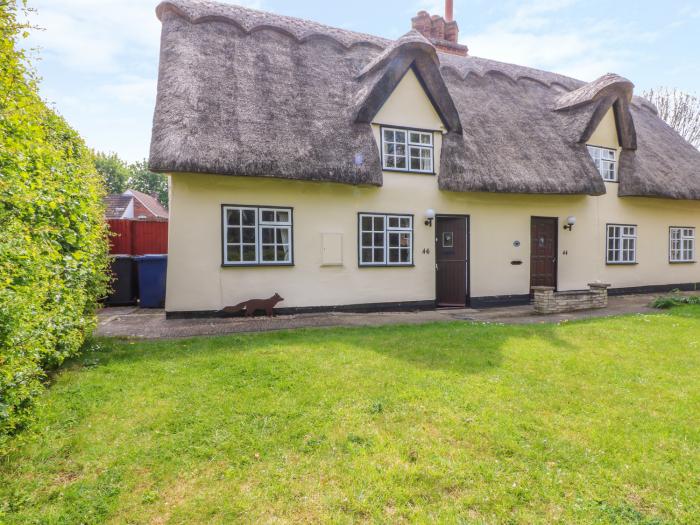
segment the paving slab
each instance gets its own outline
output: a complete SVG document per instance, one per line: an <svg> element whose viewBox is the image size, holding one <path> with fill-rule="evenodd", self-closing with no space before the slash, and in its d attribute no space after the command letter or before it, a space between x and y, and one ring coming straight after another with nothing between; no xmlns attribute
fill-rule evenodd
<svg viewBox="0 0 700 525"><path fill-rule="evenodd" d="M462 321L513 324L556 323L585 319L635 313L650 314L663 312L649 307L649 303L661 294L635 294L610 297L608 308L548 315L536 314L531 305L474 309L469 308L455 309L442 309L400 312L362 313L315 313L277 316L272 318L262 317L205 318L193 319L167 319L163 309L142 309L135 307L114 307L102 309L98 314L99 323L95 334L102 336L153 339L219 335L233 333L259 332L312 327L334 327L377 326L399 324L417 324L435 322Z"/></svg>

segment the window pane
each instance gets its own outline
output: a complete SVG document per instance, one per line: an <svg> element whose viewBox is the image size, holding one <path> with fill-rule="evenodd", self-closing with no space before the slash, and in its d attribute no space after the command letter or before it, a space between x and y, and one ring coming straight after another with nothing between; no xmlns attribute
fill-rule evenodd
<svg viewBox="0 0 700 525"><path fill-rule="evenodd" d="M239 225L240 223L240 210L234 209L231 209L227 210L227 224L230 225Z"/></svg>
<svg viewBox="0 0 700 525"><path fill-rule="evenodd" d="M361 238L362 247L363 246L370 246L371 244L372 238L372 234L370 233L362 233Z"/></svg>
<svg viewBox="0 0 700 525"><path fill-rule="evenodd" d="M242 260L246 262L255 262L256 258L256 249L255 245L243 245L243 256Z"/></svg>
<svg viewBox="0 0 700 525"><path fill-rule="evenodd" d="M406 160L405 156L401 156L396 158L395 168L400 169L406 169Z"/></svg>
<svg viewBox="0 0 700 525"><path fill-rule="evenodd" d="M374 262L383 262L384 258L384 253L383 248L375 248L374 251Z"/></svg>
<svg viewBox="0 0 700 525"><path fill-rule="evenodd" d="M388 220L388 227L391 228L395 228L399 227L399 218L397 217L389 217Z"/></svg>
<svg viewBox="0 0 700 525"><path fill-rule="evenodd" d="M370 231L372 228L372 218L367 216L363 216L361 222L362 226L362 230L366 231Z"/></svg>
<svg viewBox="0 0 700 525"><path fill-rule="evenodd" d="M397 249L390 249L389 252L389 263L396 263L400 262L399 255L399 250Z"/></svg>
<svg viewBox="0 0 700 525"><path fill-rule="evenodd" d="M394 134L394 141L396 142L405 143L406 141L406 132L404 131L395 131Z"/></svg>
<svg viewBox="0 0 700 525"><path fill-rule="evenodd" d="M394 248L394 247L398 248L399 244L399 234L395 233L389 233L389 242L388 244L390 248Z"/></svg>
<svg viewBox="0 0 700 525"><path fill-rule="evenodd" d="M274 218L275 212L271 210L263 210L261 213L261 220L265 222L274 222Z"/></svg>
<svg viewBox="0 0 700 525"><path fill-rule="evenodd" d="M241 250L240 246L233 246L229 245L227 248L227 262L239 262L241 259Z"/></svg>
<svg viewBox="0 0 700 525"><path fill-rule="evenodd" d="M285 245L279 246L278 244L277 249L277 261L280 262L291 262L289 247Z"/></svg>
<svg viewBox="0 0 700 525"><path fill-rule="evenodd" d="M363 248L361 254L362 254L361 259L362 263L367 263L372 262L372 250L368 248Z"/></svg>
<svg viewBox="0 0 700 525"><path fill-rule="evenodd" d="M382 233L375 233L374 236L374 246L383 246L384 240L384 234Z"/></svg>
<svg viewBox="0 0 700 525"><path fill-rule="evenodd" d="M240 229L238 228L228 228L227 231L227 242L230 243L239 243L241 242L240 237Z"/></svg>
<svg viewBox="0 0 700 525"><path fill-rule="evenodd" d="M244 225L250 226L254 226L256 223L255 217L256 213L254 210L243 210L242 215L242 220Z"/></svg>
<svg viewBox="0 0 700 525"><path fill-rule="evenodd" d="M278 228L277 230L276 241L278 244L287 244L289 243L290 235L290 230L287 228Z"/></svg>
<svg viewBox="0 0 700 525"><path fill-rule="evenodd" d="M410 218L406 217L400 219L400 227L405 228L410 228L410 222L411 222Z"/></svg>
<svg viewBox="0 0 700 525"><path fill-rule="evenodd" d="M384 217L378 216L373 218L374 230L377 231L383 231L384 229Z"/></svg>
<svg viewBox="0 0 700 525"><path fill-rule="evenodd" d="M410 234L408 233L401 233L400 236L400 246L405 248L410 246Z"/></svg>
<svg viewBox="0 0 700 525"><path fill-rule="evenodd" d="M405 249L401 249L401 262L406 263L410 263L410 250Z"/></svg>
<svg viewBox="0 0 700 525"><path fill-rule="evenodd" d="M271 244L269 243L274 243L274 228L270 228L266 227L265 228L261 228L262 236L262 243Z"/></svg>
<svg viewBox="0 0 700 525"><path fill-rule="evenodd" d="M263 262L275 262L275 247L272 245L263 245L262 250L262 254L261 252Z"/></svg>
<svg viewBox="0 0 700 525"><path fill-rule="evenodd" d="M243 242L246 243L255 243L256 241L255 228L249 228L245 227L244 229L243 227Z"/></svg>

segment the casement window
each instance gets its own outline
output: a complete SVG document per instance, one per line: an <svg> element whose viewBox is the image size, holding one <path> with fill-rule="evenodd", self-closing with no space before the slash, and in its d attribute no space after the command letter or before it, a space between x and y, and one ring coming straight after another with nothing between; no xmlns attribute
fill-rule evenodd
<svg viewBox="0 0 700 525"><path fill-rule="evenodd" d="M433 133L414 130L387 128L382 127L381 131L382 137L382 147L383 169L412 172L434 173L434 156Z"/></svg>
<svg viewBox="0 0 700 525"><path fill-rule="evenodd" d="M670 249L669 258L670 262L694 262L695 258L695 228L691 227L670 227Z"/></svg>
<svg viewBox="0 0 700 525"><path fill-rule="evenodd" d="M609 224L607 227L607 239L606 262L609 264L631 264L636 263L636 251L637 227L633 225L621 225Z"/></svg>
<svg viewBox="0 0 700 525"><path fill-rule="evenodd" d="M595 146L588 146L588 151L604 181L614 182L618 182L617 169L616 151L613 149L604 148Z"/></svg>
<svg viewBox="0 0 700 525"><path fill-rule="evenodd" d="M245 206L222 206L223 222L223 264L232 266L259 265L289 265L293 264L292 217L292 208Z"/></svg>
<svg viewBox="0 0 700 525"><path fill-rule="evenodd" d="M359 266L409 266L413 264L413 217L409 215L359 214Z"/></svg>

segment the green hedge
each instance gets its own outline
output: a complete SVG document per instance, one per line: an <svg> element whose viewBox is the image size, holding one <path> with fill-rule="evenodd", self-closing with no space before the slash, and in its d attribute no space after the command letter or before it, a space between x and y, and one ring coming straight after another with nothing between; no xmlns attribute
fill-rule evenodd
<svg viewBox="0 0 700 525"><path fill-rule="evenodd" d="M9 436L26 424L31 417L32 401L41 391L46 371L59 365L64 359L77 353L94 326L94 314L98 298L104 294L106 286L107 239L103 217L101 180L95 172L90 153L77 133L42 101L37 93L36 80L18 45L18 39L24 30L16 21L17 8L15 2L0 2L0 454Z"/></svg>

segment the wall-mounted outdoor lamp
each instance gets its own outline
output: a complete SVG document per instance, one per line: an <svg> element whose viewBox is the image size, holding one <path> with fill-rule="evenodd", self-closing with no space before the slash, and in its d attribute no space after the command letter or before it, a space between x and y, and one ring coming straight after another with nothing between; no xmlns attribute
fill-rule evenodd
<svg viewBox="0 0 700 525"><path fill-rule="evenodd" d="M427 209L425 213L425 225L428 226L432 226L433 219L435 218L435 213L434 209Z"/></svg>
<svg viewBox="0 0 700 525"><path fill-rule="evenodd" d="M574 216L568 216L566 220L566 224L562 227L566 230L572 231L573 226L576 224L576 217Z"/></svg>

